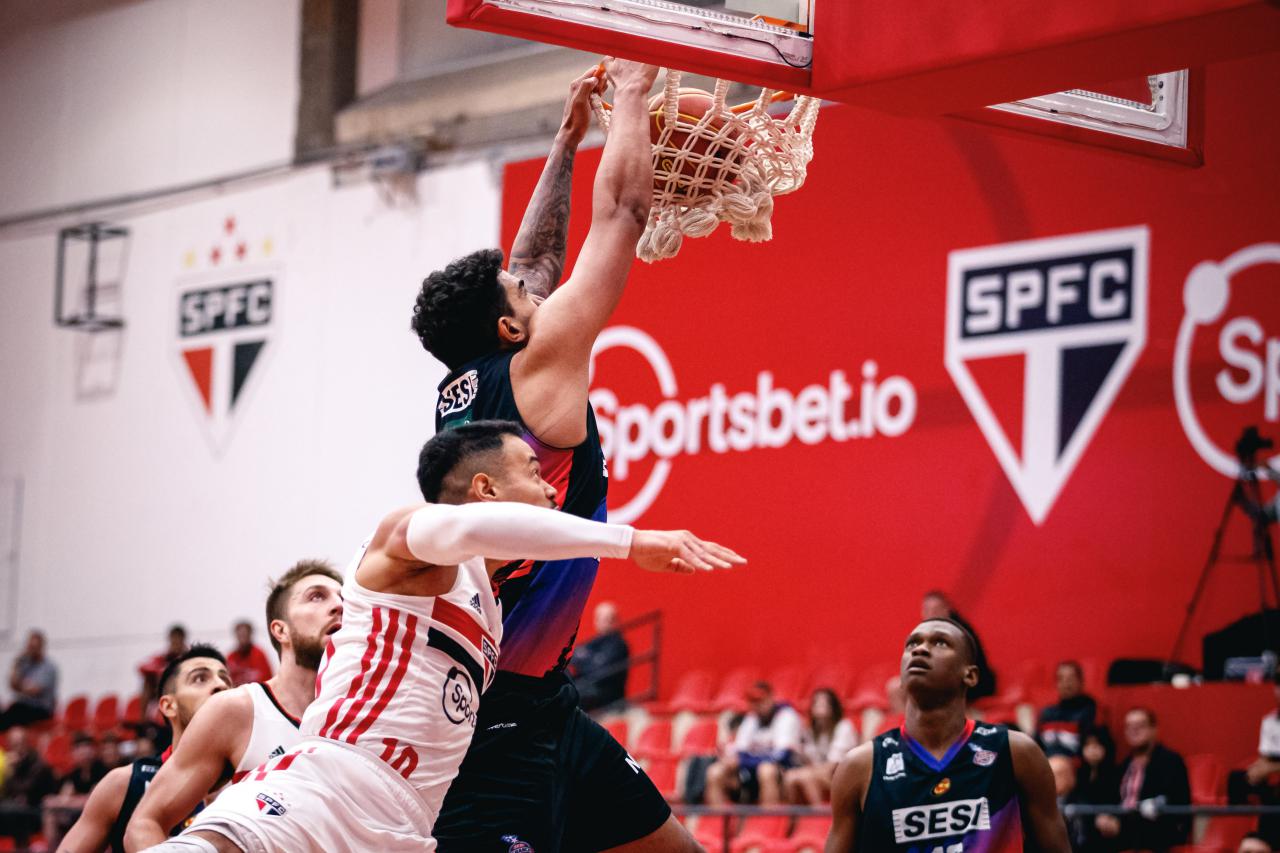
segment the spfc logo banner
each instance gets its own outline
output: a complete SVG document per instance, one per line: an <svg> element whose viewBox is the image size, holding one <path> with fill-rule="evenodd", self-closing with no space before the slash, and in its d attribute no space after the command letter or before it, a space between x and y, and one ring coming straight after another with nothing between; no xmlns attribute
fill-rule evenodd
<svg viewBox="0 0 1280 853"><path fill-rule="evenodd" d="M1037 525L1043 522L1140 355L1146 340L1149 230L1142 226L953 251L949 255L945 355L947 369L1028 513Z"/></svg>

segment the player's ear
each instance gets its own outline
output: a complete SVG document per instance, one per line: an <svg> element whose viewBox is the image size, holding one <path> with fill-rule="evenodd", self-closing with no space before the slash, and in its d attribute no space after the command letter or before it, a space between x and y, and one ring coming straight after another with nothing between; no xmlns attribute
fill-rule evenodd
<svg viewBox="0 0 1280 853"><path fill-rule="evenodd" d="M967 688L972 688L977 685L979 678L979 671L977 666L972 664L967 666L964 678L964 683Z"/></svg>
<svg viewBox="0 0 1280 853"><path fill-rule="evenodd" d="M268 627L269 634L273 638L283 647L289 639L287 627L286 623L282 620L277 619L269 622Z"/></svg>
<svg viewBox="0 0 1280 853"><path fill-rule="evenodd" d="M520 344L525 342L527 338L527 331L521 323L513 316L508 315L498 318L498 333L500 341L505 344Z"/></svg>
<svg viewBox="0 0 1280 853"><path fill-rule="evenodd" d="M177 718L177 706L176 697L171 694L161 695L158 699L158 708L163 717L169 720L173 720Z"/></svg>
<svg viewBox="0 0 1280 853"><path fill-rule="evenodd" d="M472 477L471 488L472 497L477 500L489 501L498 500L497 482L492 476L484 472L478 472Z"/></svg>

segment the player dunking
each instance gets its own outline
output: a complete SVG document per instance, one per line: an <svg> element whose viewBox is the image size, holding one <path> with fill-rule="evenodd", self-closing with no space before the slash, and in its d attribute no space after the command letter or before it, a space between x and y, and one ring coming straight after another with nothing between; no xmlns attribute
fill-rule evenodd
<svg viewBox="0 0 1280 853"><path fill-rule="evenodd" d="M491 574L520 554L551 561L585 554L627 557L648 570L685 573L743 562L734 552L684 532L645 531L581 519L552 510L555 491L541 476L538 461L515 423L480 421L435 435L423 448L417 474L423 495L433 502L399 509L386 516L345 575L343 627L332 637L318 676L317 698L304 715L302 742L223 791L183 835L149 849L162 853L185 851L250 851L254 853L330 853L341 850L390 852L435 850L431 830L443 798L471 741L482 691L492 679L502 637L501 608L491 592Z"/></svg>
<svg viewBox="0 0 1280 853"><path fill-rule="evenodd" d="M594 182L591 226L568 281L555 288L563 267L573 154L590 120L589 96L602 82L589 73L574 83L561 130L513 245L511 271L503 271L498 250L476 252L427 277L418 296L412 325L426 348L450 369L441 386L436 421L440 430L481 417L518 420L557 492L556 504L564 513L604 520L607 477L594 415L588 403L589 361L593 343L620 299L649 210L653 182L646 96L657 70L650 66L608 59L605 70L615 89L611 128ZM517 563L500 573L500 597L504 606L504 649L494 687L486 697L473 745L449 794L436 831L444 849L506 851L519 842L540 853L564 849L602 850L640 842L628 850L696 851L696 843L673 817L662 795L614 739L579 709L576 691L564 673L599 563L593 558L561 563Z"/></svg>
<svg viewBox="0 0 1280 853"><path fill-rule="evenodd" d="M125 853L124 833L131 817L157 772L181 743L197 712L218 694L231 689L231 681L223 654L211 646L196 644L167 665L158 682L160 712L171 729L173 746L160 756L145 756L109 772L92 791L80 817L58 846L59 853L98 853L105 848L115 853ZM180 814L161 836L180 830L193 811L200 807L197 803L191 811Z"/></svg>
<svg viewBox="0 0 1280 853"><path fill-rule="evenodd" d="M967 690L978 682L973 640L961 626L947 618L921 621L907 639L901 661L901 681L908 698L904 724L856 748L836 769L832 792L833 825L826 847L827 853L902 851L906 853L1012 853L1026 849L1048 853L1070 853L1066 828L1057 806L1052 772L1042 751L1030 737L998 725L977 724L965 716Z"/></svg>
<svg viewBox="0 0 1280 853"><path fill-rule="evenodd" d="M130 853L160 843L169 834L166 830L192 811L209 793L228 781L236 781L269 759L291 749L301 738L300 717L315 697L316 674L329 637L342 627L342 576L327 563L303 559L272 584L265 610L269 635L280 659L279 672L268 681L243 685L211 698L186 732L182 742L155 777L130 822L124 839Z"/></svg>

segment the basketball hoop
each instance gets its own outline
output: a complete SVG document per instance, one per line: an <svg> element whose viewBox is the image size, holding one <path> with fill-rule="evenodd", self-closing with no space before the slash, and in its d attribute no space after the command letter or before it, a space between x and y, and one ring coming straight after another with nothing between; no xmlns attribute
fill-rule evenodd
<svg viewBox="0 0 1280 853"><path fill-rule="evenodd" d="M813 158L812 134L821 100L806 96L795 97L791 111L784 116L773 117L767 112L773 102L793 98L791 94L764 89L755 101L729 107L724 103L730 82L718 79L712 93L680 87L681 72L667 69L664 90L650 101L654 186L650 216L635 253L646 262L672 257L679 252L684 237L706 237L722 222L731 223L733 238L753 242L770 240L774 197L799 190L805 180L808 162ZM607 135L611 116L610 106L595 94L592 99L598 121Z"/></svg>

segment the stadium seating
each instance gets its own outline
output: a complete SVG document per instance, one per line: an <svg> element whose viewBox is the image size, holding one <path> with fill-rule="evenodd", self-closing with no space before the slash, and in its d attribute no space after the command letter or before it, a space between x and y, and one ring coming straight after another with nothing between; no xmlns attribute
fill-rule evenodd
<svg viewBox="0 0 1280 853"><path fill-rule="evenodd" d="M95 707L90 724L90 729L97 737L116 728L120 724L119 709L119 698L111 693L100 698Z"/></svg>
<svg viewBox="0 0 1280 853"><path fill-rule="evenodd" d="M716 753L719 727L718 722L715 718L703 718L694 723L685 733L682 739L678 753L681 758L686 758L698 755L710 755Z"/></svg>
<svg viewBox="0 0 1280 853"><path fill-rule="evenodd" d="M1186 762L1193 804L1216 805L1225 804L1226 800L1225 791L1226 769L1218 756L1210 754L1199 754L1186 757Z"/></svg>
<svg viewBox="0 0 1280 853"><path fill-rule="evenodd" d="M1257 817L1214 817L1209 819L1208 827L1195 850L1218 851L1234 853L1244 835L1256 829Z"/></svg>
<svg viewBox="0 0 1280 853"><path fill-rule="evenodd" d="M88 713L88 697L84 695L77 695L70 699L65 706L60 716L60 723L63 729L74 731L82 731L87 729L89 724Z"/></svg>
<svg viewBox="0 0 1280 853"><path fill-rule="evenodd" d="M672 750L672 721L665 719L656 719L640 733L633 746L631 753L641 760L673 757Z"/></svg>
<svg viewBox="0 0 1280 853"><path fill-rule="evenodd" d="M744 695L747 688L756 681L760 680L760 671L754 667L739 667L729 671L711 701L711 709L718 712L727 711L744 712L746 707Z"/></svg>
<svg viewBox="0 0 1280 853"><path fill-rule="evenodd" d="M706 713L712 711L711 700L715 685L715 677L711 672L704 670L690 670L681 676L669 701L657 701L649 703L646 707L651 715L671 715L684 711L690 711L696 713Z"/></svg>
<svg viewBox="0 0 1280 853"><path fill-rule="evenodd" d="M44 749L43 756L45 761L59 776L64 774L70 770L73 764L72 755L72 734L68 731L60 731L51 737Z"/></svg>
<svg viewBox="0 0 1280 853"><path fill-rule="evenodd" d="M603 727L626 749L630 749L628 738L629 728L628 720L624 717L620 716L615 716L608 719L602 723Z"/></svg>

